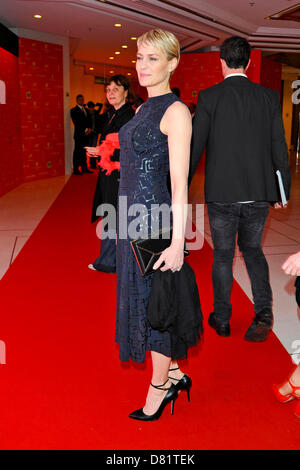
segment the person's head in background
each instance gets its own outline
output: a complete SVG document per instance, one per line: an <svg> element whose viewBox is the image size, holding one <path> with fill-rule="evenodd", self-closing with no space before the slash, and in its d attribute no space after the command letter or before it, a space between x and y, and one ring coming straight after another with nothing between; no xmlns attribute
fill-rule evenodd
<svg viewBox="0 0 300 470"><path fill-rule="evenodd" d="M123 75L119 74L120 75L115 75L109 78L106 87L106 95L107 101L111 107L112 105L116 111L119 109L127 102L133 105L134 100L134 94L129 79Z"/></svg>
<svg viewBox="0 0 300 470"><path fill-rule="evenodd" d="M88 111L91 113L95 113L95 103L93 101L89 101L87 104Z"/></svg>
<svg viewBox="0 0 300 470"><path fill-rule="evenodd" d="M248 68L250 64L250 59L251 47L249 43L245 38L238 36L233 36L226 39L222 44L220 50L220 57L222 69L223 76L225 77L230 74L235 73L245 73Z"/></svg>
<svg viewBox="0 0 300 470"><path fill-rule="evenodd" d="M76 101L77 105L82 106L84 106L84 96L82 94L78 94L76 97Z"/></svg>
<svg viewBox="0 0 300 470"><path fill-rule="evenodd" d="M179 88L175 87L174 86L171 90L179 99L181 94L181 93Z"/></svg>

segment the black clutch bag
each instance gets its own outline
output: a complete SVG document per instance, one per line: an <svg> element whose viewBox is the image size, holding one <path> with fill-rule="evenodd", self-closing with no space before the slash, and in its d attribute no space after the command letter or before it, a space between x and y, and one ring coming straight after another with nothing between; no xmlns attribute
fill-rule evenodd
<svg viewBox="0 0 300 470"><path fill-rule="evenodd" d="M170 246L172 238L172 229L164 229L155 234L152 234L151 238L144 239L137 239L130 242L136 260L142 275L145 276L153 273L154 271L153 266L159 258L161 254L164 250ZM188 249L184 248L184 256L189 255Z"/></svg>

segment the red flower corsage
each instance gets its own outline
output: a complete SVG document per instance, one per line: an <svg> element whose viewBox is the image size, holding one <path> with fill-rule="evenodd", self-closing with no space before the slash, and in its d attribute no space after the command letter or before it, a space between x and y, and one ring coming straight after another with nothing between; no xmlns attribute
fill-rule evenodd
<svg viewBox="0 0 300 470"><path fill-rule="evenodd" d="M100 168L104 171L106 171L106 175L111 175L112 171L116 170L120 171L120 161L111 161L111 156L113 155L115 150L120 148L119 142L118 133L111 133L106 136L106 139L102 142L100 146L97 147L97 155L101 156L99 164Z"/></svg>

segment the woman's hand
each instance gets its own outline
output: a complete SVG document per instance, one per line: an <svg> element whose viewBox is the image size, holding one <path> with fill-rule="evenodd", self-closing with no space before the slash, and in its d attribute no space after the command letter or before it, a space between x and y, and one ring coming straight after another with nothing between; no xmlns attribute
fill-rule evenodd
<svg viewBox="0 0 300 470"><path fill-rule="evenodd" d="M299 276L300 274L300 252L298 252L288 257L284 263L283 262L282 268L286 274Z"/></svg>
<svg viewBox="0 0 300 470"><path fill-rule="evenodd" d="M98 147L84 147L88 155L89 156L94 157L98 156L97 153Z"/></svg>
<svg viewBox="0 0 300 470"><path fill-rule="evenodd" d="M168 248L164 250L159 258L155 264L154 263L153 269L158 269L164 262L165 264L159 269L162 271L167 271L169 268L173 272L180 271L184 261L184 252L182 244L176 244L172 243Z"/></svg>

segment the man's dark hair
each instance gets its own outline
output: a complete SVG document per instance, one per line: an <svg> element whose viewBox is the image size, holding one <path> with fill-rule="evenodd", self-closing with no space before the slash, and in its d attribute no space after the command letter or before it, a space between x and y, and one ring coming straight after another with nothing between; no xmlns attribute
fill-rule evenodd
<svg viewBox="0 0 300 470"><path fill-rule="evenodd" d="M95 103L93 101L89 101L87 104L87 107L90 108L94 108L95 107Z"/></svg>
<svg viewBox="0 0 300 470"><path fill-rule="evenodd" d="M76 101L79 97L80 98L84 96L82 94L78 94L76 97Z"/></svg>
<svg viewBox="0 0 300 470"><path fill-rule="evenodd" d="M250 56L251 48L250 44L245 38L237 36L233 36L226 39L222 44L220 50L220 58L224 60L229 68L235 69L242 68L246 68L248 64Z"/></svg>

